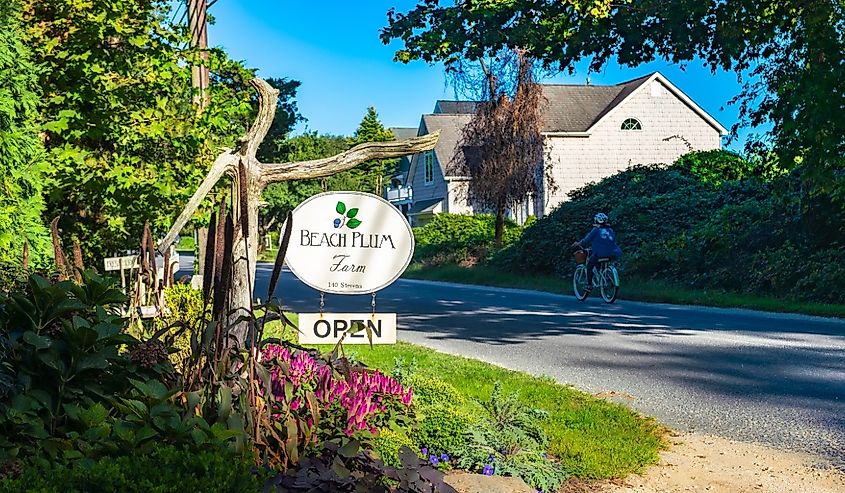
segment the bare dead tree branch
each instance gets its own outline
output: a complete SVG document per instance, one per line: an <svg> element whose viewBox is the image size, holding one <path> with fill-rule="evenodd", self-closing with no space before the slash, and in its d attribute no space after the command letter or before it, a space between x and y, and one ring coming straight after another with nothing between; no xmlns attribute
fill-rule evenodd
<svg viewBox="0 0 845 493"><path fill-rule="evenodd" d="M290 163L272 164L260 164L261 170L261 180L264 185L275 182L328 176L351 168L361 163L373 160L395 158L427 151L433 149L439 138L439 130L432 134L400 141L362 143L340 154L328 158Z"/></svg>

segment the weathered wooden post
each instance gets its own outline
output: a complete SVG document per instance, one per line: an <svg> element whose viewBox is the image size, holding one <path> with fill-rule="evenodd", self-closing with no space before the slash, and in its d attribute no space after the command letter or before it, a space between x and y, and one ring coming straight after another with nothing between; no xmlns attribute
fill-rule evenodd
<svg viewBox="0 0 845 493"><path fill-rule="evenodd" d="M257 150L269 129L275 114L278 91L261 78L255 78L250 82L259 95L259 112L249 132L239 140L239 149L225 150L217 157L207 175L158 247L159 252L165 252L174 242L178 234L196 211L202 201L224 174L228 174L234 178L237 190L241 190L245 180L245 199L239 194L233 194L235 207L231 214L236 221L243 217L248 223L248 228L236 227L233 245L233 281L230 304L234 308L229 320L234 320L250 309L255 281L256 263L259 239L258 234L258 213L261 194L264 188L271 183L328 176L371 160L396 158L433 149L439 137L439 132L401 141L363 143L335 156L323 159L286 163L262 163L255 158ZM235 323L229 332L242 344L246 339L248 327L246 323ZM246 214L242 214L244 206Z"/></svg>

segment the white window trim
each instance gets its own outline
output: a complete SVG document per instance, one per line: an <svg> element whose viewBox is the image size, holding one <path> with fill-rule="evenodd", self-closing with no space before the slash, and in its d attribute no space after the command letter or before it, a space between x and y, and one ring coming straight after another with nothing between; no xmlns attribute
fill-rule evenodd
<svg viewBox="0 0 845 493"><path fill-rule="evenodd" d="M428 186L434 184L434 157L433 152L427 151L423 156L424 185Z"/></svg>
<svg viewBox="0 0 845 493"><path fill-rule="evenodd" d="M629 118L625 118L620 126L620 130L625 131L641 131L643 130L643 126L641 120L638 119L633 117L627 117ZM636 121L639 126L639 128L625 128L625 124L631 120Z"/></svg>

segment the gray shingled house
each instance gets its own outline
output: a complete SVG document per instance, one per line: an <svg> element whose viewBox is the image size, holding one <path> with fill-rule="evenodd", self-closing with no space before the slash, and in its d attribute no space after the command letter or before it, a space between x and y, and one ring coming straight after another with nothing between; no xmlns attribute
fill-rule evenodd
<svg viewBox="0 0 845 493"><path fill-rule="evenodd" d="M543 94L547 101L543 113L543 131L555 187L545 187L538 197L529 197L510 211L510 216L520 222L530 215L541 217L567 198L568 192L611 175L636 164L670 163L689 151L719 149L726 129L680 90L658 72L616 85L587 85L543 84ZM433 151L412 156L404 182L395 181L387 191L388 197L401 187L410 198L403 209L415 225L422 224L434 214L443 212L460 213L476 212L463 192L469 183L465 177L449 176L446 171L461 137L461 131L473 114L477 103L470 101L437 101L433 113L422 116L416 135L441 130L440 140Z"/></svg>

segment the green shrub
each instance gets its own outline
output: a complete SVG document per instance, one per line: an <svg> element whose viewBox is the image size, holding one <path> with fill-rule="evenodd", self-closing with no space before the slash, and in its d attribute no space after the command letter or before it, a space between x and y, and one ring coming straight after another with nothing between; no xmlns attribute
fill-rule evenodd
<svg viewBox="0 0 845 493"><path fill-rule="evenodd" d="M466 399L455 387L450 384L439 379L429 377L418 374L415 374L403 380L403 385L410 386L413 390L413 403L417 406L425 406L438 405L461 407L466 404Z"/></svg>
<svg viewBox="0 0 845 493"><path fill-rule="evenodd" d="M106 457L87 463L78 463L71 466L60 465L24 467L22 475L16 479L0 480L0 492L20 492L25 491L45 493L101 492L182 493L187 491L206 492L261 492L262 477L253 472L253 461L248 457L234 455L222 449L198 452L174 446L160 446L146 453L135 452L121 457Z"/></svg>
<svg viewBox="0 0 845 493"><path fill-rule="evenodd" d="M445 453L450 454L466 445L470 426L474 423L474 419L463 409L450 405L437 404L437 405L417 407L418 419L417 427L412 430L411 437L419 448L425 447L435 454Z"/></svg>
<svg viewBox="0 0 845 493"><path fill-rule="evenodd" d="M675 162L675 166L689 171L702 182L718 185L727 181L739 181L754 176L759 171L752 161L747 160L732 151L718 149L706 151L695 151L682 156Z"/></svg>
<svg viewBox="0 0 845 493"><path fill-rule="evenodd" d="M189 284L177 283L165 289L164 294L167 311L162 321L167 326L172 326L168 343L180 351L173 356L173 360L180 360L187 355L190 350L191 331L202 330L205 326L204 304L202 298L202 291L194 288Z"/></svg>
<svg viewBox="0 0 845 493"><path fill-rule="evenodd" d="M500 382L496 382L489 400L481 402L481 417L470 429L469 437L464 446L454 449L454 455L457 459L456 463L459 467L477 472L485 473L492 472L498 475L508 475L520 477L530 485L542 491L557 491L570 474L563 465L546 457L545 448L548 444L548 437L542 429L541 422L549 417L545 411L528 407L520 401L517 394L502 394Z"/></svg>
<svg viewBox="0 0 845 493"><path fill-rule="evenodd" d="M483 261L493 246L495 227L495 216L488 214L467 215L466 214L437 214L432 221L422 227L414 228L414 232L416 244L415 260L434 264L455 263L470 259ZM506 220L503 244L507 245L519 238L522 229L512 221Z"/></svg>
<svg viewBox="0 0 845 493"><path fill-rule="evenodd" d="M157 340L141 342L126 333L127 320L113 314L127 300L112 280L90 272L82 272L83 284L68 281L55 283L33 275L25 289L0 298L0 378L0 465L15 460L36 457L56 462L92 459L129 450L145 451L167 443L209 446L228 440L238 434L220 423L211 426L200 417L173 402L174 393L163 381L172 382L174 369L167 358L168 348Z"/></svg>
<svg viewBox="0 0 845 493"><path fill-rule="evenodd" d="M845 210L830 197L822 195L808 196L797 175L781 175L768 180L761 178L756 166L729 152L711 151L685 155L671 166L651 165L634 167L570 193L570 201L561 204L551 214L525 229L520 239L493 256L492 263L500 268L516 272L571 275L574 266L569 245L590 230L593 214L598 211L608 212L623 253L620 263L624 276L667 281L686 287L835 303L845 303L845 266L835 260L845 254Z"/></svg>
<svg viewBox="0 0 845 493"><path fill-rule="evenodd" d="M415 450L415 444L406 434L386 428L387 429L380 430L378 435L374 440L374 449L385 464L392 467L397 467L401 466L399 455L400 448L405 446L412 450Z"/></svg>

